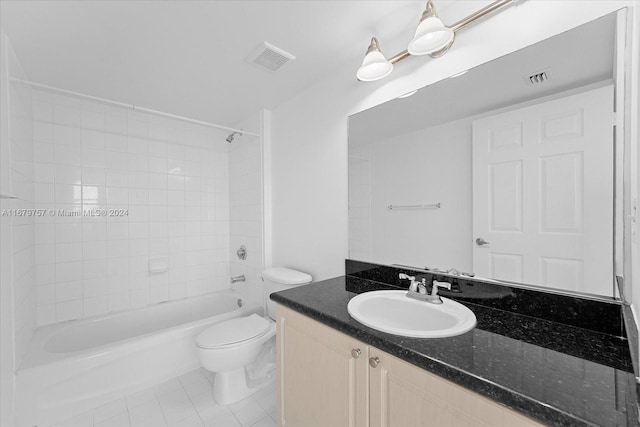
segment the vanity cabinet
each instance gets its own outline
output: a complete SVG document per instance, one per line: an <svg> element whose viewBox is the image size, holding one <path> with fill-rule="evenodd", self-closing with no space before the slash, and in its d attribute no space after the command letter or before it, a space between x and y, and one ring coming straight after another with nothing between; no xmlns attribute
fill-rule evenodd
<svg viewBox="0 0 640 427"><path fill-rule="evenodd" d="M333 426L366 427L464 427L471 426L494 427L535 427L541 424L504 406L337 331L303 315L279 305L277 313L278 422L281 427L322 427Z"/></svg>

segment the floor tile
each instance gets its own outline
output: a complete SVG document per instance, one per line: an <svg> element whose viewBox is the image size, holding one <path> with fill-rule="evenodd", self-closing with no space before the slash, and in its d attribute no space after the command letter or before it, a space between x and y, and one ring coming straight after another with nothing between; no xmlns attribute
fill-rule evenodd
<svg viewBox="0 0 640 427"><path fill-rule="evenodd" d="M81 415L70 420L59 423L54 426L57 427L93 427L93 412Z"/></svg>
<svg viewBox="0 0 640 427"><path fill-rule="evenodd" d="M229 415L218 418L215 421L206 423L206 427L242 427L239 421L229 412Z"/></svg>
<svg viewBox="0 0 640 427"><path fill-rule="evenodd" d="M271 417L267 416L260 420L256 423L251 426L252 427L277 427L276 423Z"/></svg>
<svg viewBox="0 0 640 427"><path fill-rule="evenodd" d="M188 402L174 402L165 405L161 401L161 407L165 417L169 426L174 426L183 420L194 415L197 415L197 413L191 402L187 401Z"/></svg>
<svg viewBox="0 0 640 427"><path fill-rule="evenodd" d="M251 397L250 397L239 402L233 404L229 406L234 415L240 422L243 427L249 427L256 422L268 415L264 409Z"/></svg>
<svg viewBox="0 0 640 427"><path fill-rule="evenodd" d="M130 423L129 416L127 412L120 414L116 416L102 421L94 424L95 427L130 427Z"/></svg>
<svg viewBox="0 0 640 427"><path fill-rule="evenodd" d="M127 407L130 409L150 401L156 400L156 394L154 389L150 388L130 395L126 398Z"/></svg>
<svg viewBox="0 0 640 427"><path fill-rule="evenodd" d="M176 424L173 424L177 427L204 427L204 424L198 414L195 414L191 416L184 419L183 419Z"/></svg>
<svg viewBox="0 0 640 427"><path fill-rule="evenodd" d="M197 411L202 420L208 425L215 422L217 420L226 418L231 417L235 419L232 411L228 407L220 405L214 402L210 404L202 407L198 407Z"/></svg>
<svg viewBox="0 0 640 427"><path fill-rule="evenodd" d="M198 376L192 376L185 378L181 376L180 380L183 386L189 397L193 397L211 390L212 386L205 376L198 371L193 371L198 373Z"/></svg>
<svg viewBox="0 0 640 427"><path fill-rule="evenodd" d="M260 391L253 396L254 400L264 409L271 418L276 419L277 417L277 392L276 388L274 383L274 385L266 388Z"/></svg>
<svg viewBox="0 0 640 427"><path fill-rule="evenodd" d="M156 399L152 401L148 402L130 409L129 411L129 415L132 427L165 427L167 424L159 403Z"/></svg>
<svg viewBox="0 0 640 427"><path fill-rule="evenodd" d="M215 375L204 370L198 369L181 376L109 403L86 414L58 424L54 427L264 427L275 427L276 399L275 386L267 387L253 396L228 406L220 405L212 398L212 381Z"/></svg>
<svg viewBox="0 0 640 427"><path fill-rule="evenodd" d="M114 417L123 413L127 413L127 407L125 399L119 399L117 400L98 408L94 411L94 424L97 424L103 421Z"/></svg>

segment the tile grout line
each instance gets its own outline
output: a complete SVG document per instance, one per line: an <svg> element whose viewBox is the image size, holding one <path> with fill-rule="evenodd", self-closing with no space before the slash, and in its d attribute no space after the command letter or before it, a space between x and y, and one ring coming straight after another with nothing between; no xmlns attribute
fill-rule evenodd
<svg viewBox="0 0 640 427"><path fill-rule="evenodd" d="M186 389L182 381L181 376L178 376L177 379L188 398L198 417L201 421L202 425L206 427L205 421L203 420L199 410L196 407L192 400L191 396ZM205 377L208 383L209 382L207 378ZM193 372L195 371L190 371Z"/></svg>
<svg viewBox="0 0 640 427"><path fill-rule="evenodd" d="M153 386L152 388L157 401L164 419L166 425L169 426L169 423L164 412L162 402L161 402L157 392L156 386Z"/></svg>

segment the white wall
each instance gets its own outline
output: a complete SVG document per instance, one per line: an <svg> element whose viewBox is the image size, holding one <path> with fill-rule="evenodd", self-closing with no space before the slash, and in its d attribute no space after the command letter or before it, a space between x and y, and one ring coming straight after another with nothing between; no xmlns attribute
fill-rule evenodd
<svg viewBox="0 0 640 427"><path fill-rule="evenodd" d="M11 232L11 217L0 216L0 356L0 424L10 426L12 423L15 376L14 341L14 323L12 273L11 262L12 243ZM5 194L11 193L10 172L9 126L9 100L8 96L9 88L7 60L8 56L8 40L4 34L0 32L0 173L0 193ZM10 209L13 203L7 199L0 199L0 209Z"/></svg>
<svg viewBox="0 0 640 427"><path fill-rule="evenodd" d="M262 146L262 138L248 135L236 136L234 140L229 146L229 179L230 201L230 260L231 276L245 275L246 282L237 282L230 287L242 293L251 304L262 306L263 287L260 275L263 268L263 222L262 199L263 195ZM256 133L261 133L262 114L258 112L234 127ZM236 253L242 244L247 249L247 256L246 260L240 260Z"/></svg>
<svg viewBox="0 0 640 427"><path fill-rule="evenodd" d="M629 253L630 266L625 266L626 287L632 289L632 301L636 317L636 324L640 324L638 316L640 312L640 122L640 56L638 52L640 48L640 5L637 1L633 11L632 20L631 46L630 51L635 53L630 61L628 73L627 90L633 94L627 102L627 116L624 121L628 124L628 139L631 144L629 152L631 165L637 160L635 168L630 168L629 180L627 184L630 188L629 198L634 202L635 210L624 216L630 217L634 215L634 220L627 224L632 231Z"/></svg>
<svg viewBox="0 0 640 427"><path fill-rule="evenodd" d="M31 216L12 216L12 222L13 270L15 338L16 342L16 360L18 364L26 352L35 326L36 289L35 284L35 218ZM32 134L32 119L31 88L20 83L10 82L9 100L10 116L9 131L11 166L11 191L19 196L13 203L12 208L29 210L34 208L34 150ZM9 55L9 75L20 78L26 78L15 55Z"/></svg>
<svg viewBox="0 0 640 427"><path fill-rule="evenodd" d="M36 207L48 210L47 214L37 218L36 241L38 320L39 325L81 318L204 294L229 287L229 212L228 145L225 140L227 132L188 123L38 90L34 92L34 118ZM148 260L157 258L169 259L169 272L149 273ZM84 215L97 209L123 209L125 214L94 217ZM62 217L57 210L78 213L78 217ZM49 208L57 211L55 215L48 214Z"/></svg>
<svg viewBox="0 0 640 427"><path fill-rule="evenodd" d="M0 280L1 292L1 331L2 335L0 368L2 385L1 392L1 425L12 425L12 413L15 373L27 349L36 324L35 237L35 220L33 216L19 215L19 212L27 212L34 208L34 153L32 133L32 116L31 89L27 86L11 81L10 77L26 78L18 60L13 51L7 38L2 33L1 65L2 63L2 103L0 107L2 111L2 138L0 144L0 192L4 195L18 195L18 199L3 199L0 205L2 212L0 219L1 246L0 261L2 271Z"/></svg>
<svg viewBox="0 0 640 427"><path fill-rule="evenodd" d="M372 261L387 264L400 264L443 269L456 268L461 271L473 271L472 247L469 243L472 236L472 185L471 166L472 138L471 117L376 142L371 145L371 181ZM401 205L428 204L441 203L441 209L399 210L390 210L385 207L390 204Z"/></svg>
<svg viewBox="0 0 640 427"><path fill-rule="evenodd" d="M570 29L625 6L638 4L632 1L554 1L527 0L460 32L451 51L437 60L426 58L412 58L397 65L391 77L376 83L361 83L356 81L354 74L362 58L353 58L352 62L274 110L272 115L273 137L271 156L273 195L273 264L289 266L310 272L316 280L342 275L344 259L348 256L348 183L347 124L348 116L413 90ZM454 22L480 7L479 2L459 2L448 9L442 17L445 22ZM384 46L390 46L395 43L384 40Z"/></svg>

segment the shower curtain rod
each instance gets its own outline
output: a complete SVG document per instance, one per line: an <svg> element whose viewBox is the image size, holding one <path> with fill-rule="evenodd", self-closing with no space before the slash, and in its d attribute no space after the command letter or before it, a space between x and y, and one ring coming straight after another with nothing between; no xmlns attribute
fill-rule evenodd
<svg viewBox="0 0 640 427"><path fill-rule="evenodd" d="M243 135L247 135L259 137L261 135L239 129L233 128L208 122L189 118L143 107L102 98L68 90L31 81L20 79L12 76L10 80L20 83L47 90L66 94L99 102L118 106L134 110L183 121L233 132L237 132Z"/></svg>

